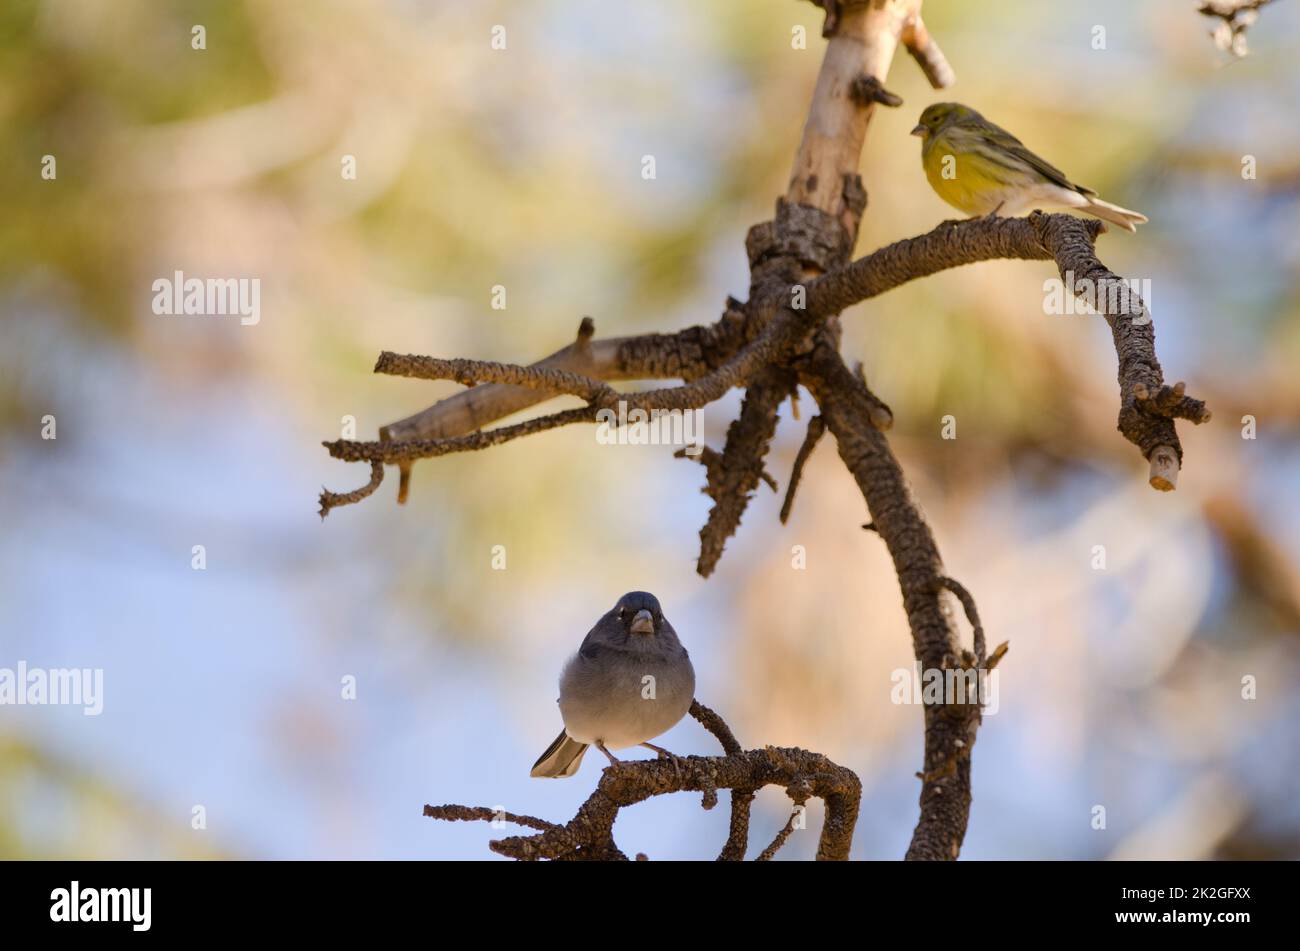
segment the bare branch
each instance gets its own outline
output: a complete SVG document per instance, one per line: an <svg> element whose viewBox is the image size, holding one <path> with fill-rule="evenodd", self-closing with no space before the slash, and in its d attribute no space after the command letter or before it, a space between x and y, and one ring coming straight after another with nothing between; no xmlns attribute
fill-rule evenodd
<svg viewBox="0 0 1300 951"><path fill-rule="evenodd" d="M706 468L706 484L700 491L712 498L715 493L715 486L719 484L723 457L722 453L707 446L683 447L673 453L674 458L686 459L697 462ZM759 474L760 479L774 492L780 491L775 479L764 469Z"/></svg>
<svg viewBox="0 0 1300 951"><path fill-rule="evenodd" d="M730 791L731 807L728 838L718 858L719 861L743 861L748 845L748 832L752 806L756 790L734 789ZM716 737L727 755L739 754L742 748L727 724L716 712L694 700L689 713Z"/></svg>
<svg viewBox="0 0 1300 951"><path fill-rule="evenodd" d="M728 839L718 857L718 861L743 861L748 847L749 828L752 804L757 791L744 789L733 789L731 793L732 809L729 825Z"/></svg>
<svg viewBox="0 0 1300 951"><path fill-rule="evenodd" d="M384 475L383 464L378 461L372 462L371 477L367 484L355 490L345 493L335 493L323 488L319 497L319 514L323 521L332 508L355 503L360 501L372 494L382 482Z"/></svg>
<svg viewBox="0 0 1300 951"><path fill-rule="evenodd" d="M779 515L780 523L786 524L791 513L796 491L802 476L803 469L814 448L826 430L821 416L813 416L809 421L804 440L799 449L794 460L785 498Z"/></svg>
<svg viewBox="0 0 1300 951"><path fill-rule="evenodd" d="M756 861L770 861L784 844L794 830L794 824L802 811L796 808L792 813L782 829L777 834L771 843L757 856Z"/></svg>
<svg viewBox="0 0 1300 951"><path fill-rule="evenodd" d="M886 543L895 566L912 635L915 656L924 669L943 669L945 658L959 656L958 636L939 600L939 579L946 575L933 537L908 489L905 478L883 434L869 422L868 409L871 403L866 387L831 347L818 347L800 379L812 393L829 430L835 435L841 458L854 477L871 513L873 528ZM970 804L970 754L980 719L978 706L927 704L925 708L925 754L920 816L907 855L908 859L956 859L965 834Z"/></svg>
<svg viewBox="0 0 1300 951"><path fill-rule="evenodd" d="M954 579L946 576L940 576L935 579L936 587L948 590L957 597L973 630L973 639L974 655L977 665L983 666L986 661L986 654L985 633L973 598L967 589Z"/></svg>
<svg viewBox="0 0 1300 951"><path fill-rule="evenodd" d="M729 726L718 713L693 699L689 712L707 730L717 738L725 753L729 755L739 753L742 748Z"/></svg>
<svg viewBox="0 0 1300 951"><path fill-rule="evenodd" d="M759 480L765 476L763 462L776 429L779 407L795 388L795 373L784 368L770 367L762 372L747 391L738 417L730 424L722 454L709 474L707 493L715 500L705 525L700 529L701 549L696 571L704 578L711 574L722 554L727 541L736 531ZM768 476L769 483L775 492L777 486Z"/></svg>
<svg viewBox="0 0 1300 951"><path fill-rule="evenodd" d="M423 816L449 821L504 821L543 831L553 830L558 828L555 824L535 817L494 810L486 807L474 807L455 805L432 806L426 804L423 809Z"/></svg>
<svg viewBox="0 0 1300 951"><path fill-rule="evenodd" d="M715 324L690 327L670 334L656 333L599 340L593 339L594 323L588 316L582 319L576 341L531 366L572 371L592 379L608 381L644 379L695 379L720 365L757 332L737 301L729 301L727 310ZM380 440L395 441L442 439L467 434L551 398L551 393L532 388L507 384L484 384L448 397L413 415L380 428Z"/></svg>
<svg viewBox="0 0 1300 951"><path fill-rule="evenodd" d="M927 233L892 243L810 282L807 286L807 308L819 314L835 313L912 281L958 266L995 259L1052 260L1055 254L1045 243L1045 235L1040 233L1049 223L1057 227L1052 235L1073 234L1079 236L1088 246L1105 227L1101 221L1062 214L1040 215L1036 219L993 217L943 222Z"/></svg>
<svg viewBox="0 0 1300 951"><path fill-rule="evenodd" d="M928 32L918 11L905 26L901 35L901 41L909 53L921 68L933 88L938 89L945 88L955 83L955 75L945 56Z"/></svg>
<svg viewBox="0 0 1300 951"><path fill-rule="evenodd" d="M523 366L486 361L463 359L442 359L426 356L404 355L383 351L377 362L373 372L431 380L453 380L472 387L482 382L520 385L553 393L577 396L591 403L606 404L619 394L608 384L568 370L536 366Z"/></svg>
<svg viewBox="0 0 1300 951"><path fill-rule="evenodd" d="M870 399L869 418L874 426L881 431L889 431L893 425L893 414L891 408L871 390L866 380L863 363L859 360L854 367L854 373L862 383Z"/></svg>
<svg viewBox="0 0 1300 951"><path fill-rule="evenodd" d="M853 772L816 753L794 748L766 747L760 750L742 750L719 715L695 702L690 712L723 742L725 756L627 761L605 768L595 790L569 822L561 825L532 817L458 805L424 806L424 815L443 820L504 820L541 830L536 834L491 841L491 850L521 860L627 860L627 856L615 844L612 831L619 810L655 796L684 791L703 792L705 809L716 804L716 789L731 789L733 797L731 829L719 859L743 859L751 804L756 790L769 785L783 786L798 804L813 796L824 800L827 813L819 839L818 860L844 860L848 857L861 796L861 782ZM785 831L759 857L766 860L785 842L790 833Z"/></svg>
<svg viewBox="0 0 1300 951"><path fill-rule="evenodd" d="M595 417L596 408L588 406L531 419L520 423L452 438L398 442L340 440L322 442L332 457L345 461L360 461L400 463L459 452L482 450L524 436L579 422L591 422Z"/></svg>
<svg viewBox="0 0 1300 951"><path fill-rule="evenodd" d="M1181 384L1166 388L1154 345L1154 325L1148 309L1128 282L1111 272L1096 258L1092 244L1105 227L1101 222L1068 215L1035 212L1026 218L986 218L944 223L925 235L896 242L812 281L807 288L808 308L816 313L832 313L910 281L953 267L998 258L1055 260L1065 288L1098 310L1109 323L1119 363L1120 398L1119 431L1150 460L1157 448L1171 449L1180 464L1182 452L1172 419L1183 418L1201 424L1211 417L1203 402L1186 396ZM1169 479L1167 461L1162 455L1159 472L1152 470L1153 486L1172 489L1177 478Z"/></svg>

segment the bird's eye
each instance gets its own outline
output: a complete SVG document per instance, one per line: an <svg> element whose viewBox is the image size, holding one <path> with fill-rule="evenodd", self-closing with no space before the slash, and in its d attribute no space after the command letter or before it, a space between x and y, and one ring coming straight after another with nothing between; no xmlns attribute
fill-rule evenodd
<svg viewBox="0 0 1300 951"><path fill-rule="evenodd" d="M618 617L621 621L625 616L625 608L621 607L618 610Z"/></svg>

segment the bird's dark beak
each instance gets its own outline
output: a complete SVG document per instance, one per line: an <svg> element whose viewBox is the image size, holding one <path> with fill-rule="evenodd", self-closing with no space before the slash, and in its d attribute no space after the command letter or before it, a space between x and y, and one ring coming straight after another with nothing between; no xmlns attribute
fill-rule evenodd
<svg viewBox="0 0 1300 951"><path fill-rule="evenodd" d="M649 611L643 609L637 612L634 618L630 629L632 633L641 634L654 634L654 628L653 616Z"/></svg>
<svg viewBox="0 0 1300 951"><path fill-rule="evenodd" d="M911 135L924 137L929 132L924 124L917 124L910 132Z"/></svg>

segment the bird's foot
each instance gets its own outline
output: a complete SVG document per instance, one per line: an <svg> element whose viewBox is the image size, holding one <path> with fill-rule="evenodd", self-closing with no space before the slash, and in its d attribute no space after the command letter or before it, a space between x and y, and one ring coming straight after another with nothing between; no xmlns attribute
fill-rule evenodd
<svg viewBox="0 0 1300 951"><path fill-rule="evenodd" d="M669 759L673 764L676 775L680 777L682 770L682 759L669 751L656 745L647 742L640 745L656 752L658 759Z"/></svg>
<svg viewBox="0 0 1300 951"><path fill-rule="evenodd" d="M598 741L595 745L609 760L611 767L618 768L623 764L623 761L614 756L605 746L603 743Z"/></svg>

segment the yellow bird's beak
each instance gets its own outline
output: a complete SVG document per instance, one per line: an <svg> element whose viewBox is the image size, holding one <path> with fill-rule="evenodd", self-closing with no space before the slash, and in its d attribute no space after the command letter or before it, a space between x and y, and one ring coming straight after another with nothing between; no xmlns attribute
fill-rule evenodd
<svg viewBox="0 0 1300 951"><path fill-rule="evenodd" d="M928 134L928 129L922 124L918 124L911 130L910 134L916 136L921 136L923 137Z"/></svg>

